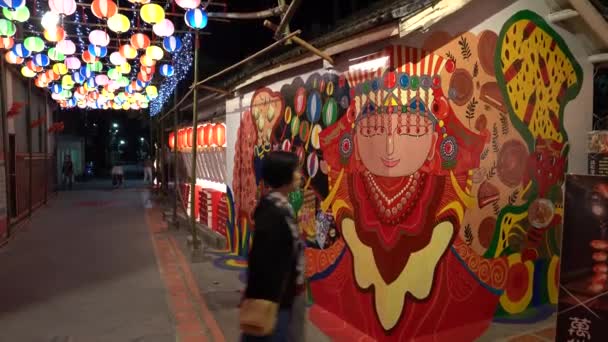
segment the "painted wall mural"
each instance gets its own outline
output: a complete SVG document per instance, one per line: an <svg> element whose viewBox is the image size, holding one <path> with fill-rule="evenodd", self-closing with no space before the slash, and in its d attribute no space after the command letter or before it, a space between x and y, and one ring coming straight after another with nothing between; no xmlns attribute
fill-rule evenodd
<svg viewBox="0 0 608 342"><path fill-rule="evenodd" d="M266 153L275 149L297 152L306 178L302 189L290 197L307 243L307 271L311 301L375 339L400 341L446 334L458 341L474 340L494 321L524 322L546 318L556 307L562 207L561 187L569 144L563 123L565 105L579 93L584 74L563 40L539 15L525 10L511 17L498 32L465 33L453 37L445 33L433 33L422 47L392 45L351 65L344 74L314 74L277 89L262 88L256 91L239 127L235 159L231 224L241 237L253 231L250 215L263 188L258 171ZM246 251L248 242L238 244Z"/></svg>

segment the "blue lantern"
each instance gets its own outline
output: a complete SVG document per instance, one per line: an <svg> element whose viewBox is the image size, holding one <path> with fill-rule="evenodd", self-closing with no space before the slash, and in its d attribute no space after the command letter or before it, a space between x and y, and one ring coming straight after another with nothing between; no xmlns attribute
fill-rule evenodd
<svg viewBox="0 0 608 342"><path fill-rule="evenodd" d="M92 69L91 71L91 67L89 65L85 65L80 68L80 73L86 80L86 78L90 78L94 75Z"/></svg>
<svg viewBox="0 0 608 342"><path fill-rule="evenodd" d="M89 53L94 56L97 57L102 58L106 56L107 54L107 49L106 47L98 46L91 44L89 44L88 49Z"/></svg>
<svg viewBox="0 0 608 342"><path fill-rule="evenodd" d="M15 10L20 7L21 7L25 4L25 0L0 0L0 7L7 8L11 10Z"/></svg>
<svg viewBox="0 0 608 342"><path fill-rule="evenodd" d="M138 79L136 83L139 87L144 88L148 86L149 84L149 82L144 82Z"/></svg>
<svg viewBox="0 0 608 342"><path fill-rule="evenodd" d="M86 79L86 77L79 72L74 72L72 76L73 80L77 83L82 84Z"/></svg>
<svg viewBox="0 0 608 342"><path fill-rule="evenodd" d="M95 82L95 77L91 77L86 80L86 85L91 89L96 87L97 85L96 80Z"/></svg>
<svg viewBox="0 0 608 342"><path fill-rule="evenodd" d="M163 48L168 52L172 53L181 49L182 45L183 45L179 37L173 36L168 36L170 37L165 37L163 40Z"/></svg>
<svg viewBox="0 0 608 342"><path fill-rule="evenodd" d="M163 64L160 69L160 72L162 76L169 77L173 76L175 71L173 66L169 64Z"/></svg>
<svg viewBox="0 0 608 342"><path fill-rule="evenodd" d="M134 92L133 87L132 89L131 85L129 85L125 87L125 91L130 94L133 94Z"/></svg>
<svg viewBox="0 0 608 342"><path fill-rule="evenodd" d="M11 51L17 56L23 58L25 58L31 56L31 52L24 47L23 43L19 43L14 45Z"/></svg>
<svg viewBox="0 0 608 342"><path fill-rule="evenodd" d="M59 84L53 84L51 87L51 91L54 93L58 94L62 92L63 90L62 86Z"/></svg>
<svg viewBox="0 0 608 342"><path fill-rule="evenodd" d="M43 54L36 54L33 58L33 63L37 66L41 67L45 67L49 65L50 63L50 59L47 55Z"/></svg>
<svg viewBox="0 0 608 342"><path fill-rule="evenodd" d="M200 8L196 8L192 9L189 9L185 14L184 18L186 23L190 28L197 29L202 29L206 27L208 22L208 17L207 13L204 9Z"/></svg>

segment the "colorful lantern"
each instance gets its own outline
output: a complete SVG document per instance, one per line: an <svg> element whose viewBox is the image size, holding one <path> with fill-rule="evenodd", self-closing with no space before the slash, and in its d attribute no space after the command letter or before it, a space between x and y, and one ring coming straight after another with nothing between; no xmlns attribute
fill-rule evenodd
<svg viewBox="0 0 608 342"><path fill-rule="evenodd" d="M62 84L63 88L68 89L73 89L75 83L74 82L71 76L72 75L64 75L62 79Z"/></svg>
<svg viewBox="0 0 608 342"><path fill-rule="evenodd" d="M91 44L104 47L108 45L110 43L110 39L109 34L101 30L94 30L89 33L89 40Z"/></svg>
<svg viewBox="0 0 608 342"><path fill-rule="evenodd" d="M157 36L162 37L166 37L171 36L174 32L174 26L171 20L167 19L163 19L163 20L153 26L153 31Z"/></svg>
<svg viewBox="0 0 608 342"><path fill-rule="evenodd" d="M140 62L142 66L149 67L154 66L156 63L156 61L149 56L148 55L144 55L140 58Z"/></svg>
<svg viewBox="0 0 608 342"><path fill-rule="evenodd" d="M0 19L0 36L11 36L15 35L16 31L16 27L14 23L6 19Z"/></svg>
<svg viewBox="0 0 608 342"><path fill-rule="evenodd" d="M66 58L65 63L68 69L72 70L76 70L80 68L81 67L81 63L79 58L75 57L68 57L70 58Z"/></svg>
<svg viewBox="0 0 608 342"><path fill-rule="evenodd" d="M19 44L15 44L11 50L13 53L14 54L19 57L24 58L31 56L31 52L26 48L25 47L22 43L17 43Z"/></svg>
<svg viewBox="0 0 608 342"><path fill-rule="evenodd" d="M28 61L27 60L26 66L31 70L38 73L38 72L42 72L44 69L44 67L36 64L33 59Z"/></svg>
<svg viewBox="0 0 608 342"><path fill-rule="evenodd" d="M109 81L109 80L108 76L101 74L103 75L98 75L95 77L95 81L98 85L103 86L107 85Z"/></svg>
<svg viewBox="0 0 608 342"><path fill-rule="evenodd" d="M197 128L197 146L200 147L204 147L204 125L199 125Z"/></svg>
<svg viewBox="0 0 608 342"><path fill-rule="evenodd" d="M141 66L140 71L144 72L148 74L154 74L155 72L155 66Z"/></svg>
<svg viewBox="0 0 608 342"><path fill-rule="evenodd" d="M23 6L12 10L7 8L3 8L2 12L6 19L13 21L20 22L25 22L30 18L30 14L29 10L27 6ZM1 4L3 0L0 0Z"/></svg>
<svg viewBox="0 0 608 342"><path fill-rule="evenodd" d="M19 64L23 63L24 59L14 54L13 51L8 51L7 53L6 51L5 58L6 62L10 64Z"/></svg>
<svg viewBox="0 0 608 342"><path fill-rule="evenodd" d="M107 48L102 46L98 46L91 44L89 44L88 49L88 51L91 55L95 57L102 58L106 56L107 54Z"/></svg>
<svg viewBox="0 0 608 342"><path fill-rule="evenodd" d="M94 15L100 19L107 19L114 16L118 12L118 8L116 4L111 0L94 0L91 5L91 10Z"/></svg>
<svg viewBox="0 0 608 342"><path fill-rule="evenodd" d="M173 150L175 146L175 133L173 132L172 131L169 135L168 146L169 146L171 150Z"/></svg>
<svg viewBox="0 0 608 342"><path fill-rule="evenodd" d="M88 65L86 65L81 67L79 73L86 79L87 79L93 76L93 71L92 71L90 66Z"/></svg>
<svg viewBox="0 0 608 342"><path fill-rule="evenodd" d="M55 64L54 64L52 69L54 73L62 76L67 74L68 70L67 66L63 63L57 63Z"/></svg>
<svg viewBox="0 0 608 342"><path fill-rule="evenodd" d="M50 63L50 59L47 55L43 54L37 54L36 56L35 54L32 60L33 60L34 64L40 67L45 67L49 65Z"/></svg>
<svg viewBox="0 0 608 342"><path fill-rule="evenodd" d="M14 46L14 39L11 37L0 37L0 49L4 49L9 50Z"/></svg>
<svg viewBox="0 0 608 342"><path fill-rule="evenodd" d="M172 53L181 49L182 45L180 38L173 36L169 36L171 37L165 37L163 40L163 48L168 52Z"/></svg>
<svg viewBox="0 0 608 342"><path fill-rule="evenodd" d="M77 83L82 84L86 79L86 77L79 72L74 72L72 75L73 80Z"/></svg>
<svg viewBox="0 0 608 342"><path fill-rule="evenodd" d="M121 73L116 69L113 68L107 71L109 72L107 73L108 77L112 80L116 80L120 78L121 77Z"/></svg>
<svg viewBox="0 0 608 342"><path fill-rule="evenodd" d="M90 67L93 72L98 72L98 73L103 71L103 63L99 61L97 61L88 65L90 66Z"/></svg>
<svg viewBox="0 0 608 342"><path fill-rule="evenodd" d="M172 65L168 64L162 64L160 68L160 73L161 75L166 77L170 77L174 75L174 68Z"/></svg>
<svg viewBox="0 0 608 342"><path fill-rule="evenodd" d="M44 36L47 41L52 42L58 42L64 39L65 37L65 31L62 27L58 26L53 28L47 29L44 32Z"/></svg>
<svg viewBox="0 0 608 342"><path fill-rule="evenodd" d="M127 44L123 45L122 45L119 50L121 55L125 58L128 59L133 59L137 57L137 50L132 47L131 45Z"/></svg>
<svg viewBox="0 0 608 342"><path fill-rule="evenodd" d="M226 144L226 134L225 132L226 128L225 124L221 123L218 123L213 125L212 132L211 145L219 146L220 147L224 147Z"/></svg>
<svg viewBox="0 0 608 342"><path fill-rule="evenodd" d="M204 9L200 8L193 8L195 9L190 9L186 12L184 17L186 24L190 27L194 29L202 29L206 27L208 22L208 17L207 13Z"/></svg>
<svg viewBox="0 0 608 342"><path fill-rule="evenodd" d="M184 9L193 9L199 7L199 6L201 2L200 0L177 0L175 1L178 6Z"/></svg>
<svg viewBox="0 0 608 342"><path fill-rule="evenodd" d="M60 52L55 48L50 48L47 53L48 53L49 58L54 61L60 61L60 62L65 60L65 55Z"/></svg>
<svg viewBox="0 0 608 342"><path fill-rule="evenodd" d="M41 20L41 24L44 29L50 29L54 28L59 25L60 19L59 15L55 13L51 12L47 12L42 16Z"/></svg>
<svg viewBox="0 0 608 342"><path fill-rule="evenodd" d="M82 54L82 60L86 63L91 64L89 63L94 63L98 59L88 51L84 51Z"/></svg>
<svg viewBox="0 0 608 342"><path fill-rule="evenodd" d="M24 77L28 78L32 78L36 76L37 74L37 73L26 66L23 66L21 69L21 73Z"/></svg>
<svg viewBox="0 0 608 342"><path fill-rule="evenodd" d="M76 47L74 43L70 40L62 40L58 42L57 43L55 47L55 48L60 52L67 56L69 55L73 55L76 51Z"/></svg>
<svg viewBox="0 0 608 342"><path fill-rule="evenodd" d="M137 79L142 81L143 82L149 82L152 80L153 76L153 74L149 74L142 71L140 71L137 75Z"/></svg>
<svg viewBox="0 0 608 342"><path fill-rule="evenodd" d="M124 74L128 74L131 72L132 68L130 64L128 63L124 63L122 64L116 68L117 71L124 75Z"/></svg>
<svg viewBox="0 0 608 342"><path fill-rule="evenodd" d="M25 0L0 0L0 7L12 10L15 10L21 7L25 4Z"/></svg>
<svg viewBox="0 0 608 342"><path fill-rule="evenodd" d="M49 0L48 3L49 3L49 7L51 11L58 14L62 14L68 16L73 14L76 10L76 4L75 0Z"/></svg>
<svg viewBox="0 0 608 342"><path fill-rule="evenodd" d="M150 44L151 43L150 38L146 35L142 33L137 33L133 35L132 35L130 39L130 43L133 48L140 50L146 49Z"/></svg>
<svg viewBox="0 0 608 342"><path fill-rule="evenodd" d="M139 79L136 82L138 88L144 88L148 86L149 84L149 82L145 82Z"/></svg>
<svg viewBox="0 0 608 342"><path fill-rule="evenodd" d="M124 63L126 63L126 58L123 57L120 52L117 51L110 54L110 62L114 65L120 65Z"/></svg>
<svg viewBox="0 0 608 342"><path fill-rule="evenodd" d="M148 96L152 98L156 98L158 95L158 91L156 87L154 86L149 86L145 88L145 91Z"/></svg>
<svg viewBox="0 0 608 342"><path fill-rule="evenodd" d="M146 50L146 55L155 60L160 60L163 58L164 54L163 50L159 47L154 45L150 45Z"/></svg>
<svg viewBox="0 0 608 342"><path fill-rule="evenodd" d="M140 11L140 15L143 21L149 24L154 24L158 23L164 19L165 19L165 14L164 10L160 5L156 4L147 4L142 6Z"/></svg>
<svg viewBox="0 0 608 342"><path fill-rule="evenodd" d="M108 28L114 32L119 33L123 33L129 31L130 27L130 23L129 19L125 15L118 13L108 19L107 24Z"/></svg>
<svg viewBox="0 0 608 342"><path fill-rule="evenodd" d="M58 84L53 84L51 88L51 91L54 93L61 93L63 90L62 86Z"/></svg>
<svg viewBox="0 0 608 342"><path fill-rule="evenodd" d="M44 42L41 38L37 37L29 37L24 39L23 45L24 45L26 49L30 50L32 52L39 52L43 51L45 47L45 43Z"/></svg>
<svg viewBox="0 0 608 342"><path fill-rule="evenodd" d="M47 82L56 81L60 79L60 75L56 74L53 70L47 70L44 74L49 81Z"/></svg>
<svg viewBox="0 0 608 342"><path fill-rule="evenodd" d="M45 88L49 85L43 81L45 80L40 79L40 76L36 78L34 82L35 85L40 88Z"/></svg>

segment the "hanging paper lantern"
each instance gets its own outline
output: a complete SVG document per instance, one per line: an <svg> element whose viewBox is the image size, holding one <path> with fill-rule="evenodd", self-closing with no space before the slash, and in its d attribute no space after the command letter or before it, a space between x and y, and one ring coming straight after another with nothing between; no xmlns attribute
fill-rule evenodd
<svg viewBox="0 0 608 342"><path fill-rule="evenodd" d="M80 74L86 79L87 79L93 76L93 71L92 71L90 66L89 65L85 65L80 68Z"/></svg>
<svg viewBox="0 0 608 342"><path fill-rule="evenodd" d="M54 73L62 76L66 74L67 74L68 70L67 66L63 63L58 63L54 64L52 69Z"/></svg>
<svg viewBox="0 0 608 342"><path fill-rule="evenodd" d="M88 51L84 51L82 54L82 60L86 63L93 63L98 60L97 59L97 58Z"/></svg>
<svg viewBox="0 0 608 342"><path fill-rule="evenodd" d="M15 35L16 31L16 27L14 23L6 19L0 19L0 36L11 36Z"/></svg>
<svg viewBox="0 0 608 342"><path fill-rule="evenodd" d="M110 39L109 34L101 30L94 30L89 33L89 40L91 44L99 46L106 46L110 43Z"/></svg>
<svg viewBox="0 0 608 342"><path fill-rule="evenodd" d="M133 48L141 50L145 49L149 46L151 42L149 37L146 35L142 33L137 33L133 35L132 35L130 39L130 44Z"/></svg>
<svg viewBox="0 0 608 342"><path fill-rule="evenodd" d="M53 28L47 29L44 32L44 36L47 41L52 42L58 42L64 39L65 37L65 30L60 26L58 26Z"/></svg>
<svg viewBox="0 0 608 342"><path fill-rule="evenodd" d="M45 43L44 42L41 38L37 37L29 37L24 39L23 45L24 45L26 49L30 50L32 52L39 52L43 51L45 47Z"/></svg>
<svg viewBox="0 0 608 342"><path fill-rule="evenodd" d="M129 94L135 93L133 92L135 91L130 84L125 87L125 92L127 92Z"/></svg>
<svg viewBox="0 0 608 342"><path fill-rule="evenodd" d="M71 75L64 75L62 78L62 84L63 88L67 89L71 89L73 88L75 83L72 78Z"/></svg>
<svg viewBox="0 0 608 342"><path fill-rule="evenodd" d="M109 80L108 76L101 74L103 75L97 75L95 78L95 83L101 86L104 86L108 84Z"/></svg>
<svg viewBox="0 0 608 342"><path fill-rule="evenodd" d="M51 12L47 12L42 16L41 20L41 24L44 29L50 29L54 28L58 26L60 22L60 18L58 14Z"/></svg>
<svg viewBox="0 0 608 342"><path fill-rule="evenodd" d="M147 4L142 6L140 11L140 15L143 21L149 24L155 24L161 22L165 18L165 14L164 10L160 5L156 4Z"/></svg>
<svg viewBox="0 0 608 342"><path fill-rule="evenodd" d="M180 38L173 36L169 36L171 37L165 37L163 40L163 47L166 51L171 53L181 49L182 45Z"/></svg>
<svg viewBox="0 0 608 342"><path fill-rule="evenodd" d="M184 17L186 24L190 27L194 29L202 29L206 27L208 22L208 17L207 13L204 9L200 8L193 8L195 9L190 9L186 12Z"/></svg>
<svg viewBox="0 0 608 342"><path fill-rule="evenodd" d="M116 69L113 68L109 70L107 74L109 78L113 80L117 80L122 76L120 72Z"/></svg>
<svg viewBox="0 0 608 342"><path fill-rule="evenodd" d="M150 67L155 65L156 63L156 61L149 56L148 55L144 55L140 58L140 62L142 66Z"/></svg>
<svg viewBox="0 0 608 342"><path fill-rule="evenodd" d="M146 50L146 55L155 60L160 60L163 58L164 54L163 50L159 47L154 45L150 45Z"/></svg>
<svg viewBox="0 0 608 342"><path fill-rule="evenodd" d="M226 144L226 132L225 134L226 127L224 123L218 123L213 126L212 133L211 144L217 146L224 147Z"/></svg>
<svg viewBox="0 0 608 342"><path fill-rule="evenodd" d="M199 6L201 2L200 0L176 0L175 3L180 7L184 9L193 9L199 7Z"/></svg>
<svg viewBox="0 0 608 342"><path fill-rule="evenodd" d="M63 90L62 86L58 84L53 84L51 87L51 91L54 93L61 93Z"/></svg>
<svg viewBox="0 0 608 342"><path fill-rule="evenodd" d="M81 67L81 63L79 58L75 57L68 57L70 58L66 58L65 63L69 70L76 70L80 68Z"/></svg>
<svg viewBox="0 0 608 342"><path fill-rule="evenodd" d="M141 66L140 71L144 72L148 74L154 74L155 72L155 66Z"/></svg>
<svg viewBox="0 0 608 342"><path fill-rule="evenodd" d="M9 50L14 46L14 39L11 37L0 37L0 49L4 49Z"/></svg>
<svg viewBox="0 0 608 342"><path fill-rule="evenodd" d="M123 64L117 67L116 70L122 74L128 74L131 72L132 68L130 64L128 63L123 63Z"/></svg>
<svg viewBox="0 0 608 342"><path fill-rule="evenodd" d="M145 88L145 91L148 96L152 98L156 98L158 96L158 92L156 87L154 86L149 86Z"/></svg>
<svg viewBox="0 0 608 342"><path fill-rule="evenodd" d="M108 19L107 24L108 28L114 32L119 33L123 33L129 31L130 27L130 23L129 19L125 15L118 13Z"/></svg>
<svg viewBox="0 0 608 342"><path fill-rule="evenodd" d="M62 14L68 16L73 14L76 10L76 4L75 0L49 0L48 3L49 3L49 7L51 11L57 14Z"/></svg>
<svg viewBox="0 0 608 342"><path fill-rule="evenodd" d="M55 48L50 48L47 53L50 59L54 61L60 61L60 62L65 60L65 55L60 52Z"/></svg>
<svg viewBox="0 0 608 342"><path fill-rule="evenodd" d="M72 74L72 77L75 82L81 84L86 80L86 77L79 72L77 71Z"/></svg>
<svg viewBox="0 0 608 342"><path fill-rule="evenodd" d="M45 81L38 76L35 80L34 83L37 87L41 88L45 88L49 85Z"/></svg>
<svg viewBox="0 0 608 342"><path fill-rule="evenodd" d="M136 82L137 86L140 88L144 88L148 86L149 84L149 82L145 82L139 79Z"/></svg>
<svg viewBox="0 0 608 342"><path fill-rule="evenodd" d="M119 50L121 55L125 58L128 59L133 59L137 57L137 50L133 48L130 44L124 44L126 45L122 45Z"/></svg>
<svg viewBox="0 0 608 342"><path fill-rule="evenodd" d="M110 54L110 62L114 65L120 65L124 63L126 63L126 58L123 57L120 52L117 51Z"/></svg>
<svg viewBox="0 0 608 342"><path fill-rule="evenodd" d="M25 47L22 43L17 43L19 44L15 44L11 50L14 55L19 57L24 58L31 56L31 52L27 49Z"/></svg>
<svg viewBox="0 0 608 342"><path fill-rule="evenodd" d="M49 65L50 63L50 59L47 55L43 54L37 54L36 56L35 54L32 60L33 60L34 64L40 67L45 67Z"/></svg>
<svg viewBox="0 0 608 342"><path fill-rule="evenodd" d="M162 76L169 77L173 76L174 74L174 68L172 65L168 64L163 64L160 68L160 72Z"/></svg>
<svg viewBox="0 0 608 342"><path fill-rule="evenodd" d="M32 78L36 76L37 74L37 73L26 66L23 66L21 69L21 73L24 77L28 78Z"/></svg>
<svg viewBox="0 0 608 342"><path fill-rule="evenodd" d="M166 37L171 36L174 32L174 26L171 20L167 19L163 19L163 20L153 26L153 31L157 36L162 37Z"/></svg>
<svg viewBox="0 0 608 342"><path fill-rule="evenodd" d="M152 74L148 74L142 71L140 71L137 75L137 79L142 81L143 82L149 82L152 80L153 76Z"/></svg>
<svg viewBox="0 0 608 342"><path fill-rule="evenodd" d="M91 44L89 44L88 48L88 52L94 57L102 58L106 56L107 54L107 48L102 46L98 46Z"/></svg>
<svg viewBox="0 0 608 342"><path fill-rule="evenodd" d="M107 19L114 16L118 12L118 8L116 4L111 0L94 0L91 5L91 11L97 18L102 19Z"/></svg>
<svg viewBox="0 0 608 342"><path fill-rule="evenodd" d="M5 8L12 10L16 10L17 8L21 7L25 4L25 0L0 0L0 7Z"/></svg>
<svg viewBox="0 0 608 342"><path fill-rule="evenodd" d="M26 66L31 70L38 73L38 72L42 72L44 69L44 67L36 64L32 58L31 60L27 61Z"/></svg>
<svg viewBox="0 0 608 342"><path fill-rule="evenodd" d="M122 87L126 87L130 82L128 78L124 76L122 76L118 81L119 86Z"/></svg>
<svg viewBox="0 0 608 342"><path fill-rule="evenodd" d="M46 77L49 81L47 82L56 81L60 79L60 75L56 73L51 69L52 70L48 70L44 73Z"/></svg>
<svg viewBox="0 0 608 342"><path fill-rule="evenodd" d="M55 48L60 52L67 56L69 55L73 55L76 51L76 47L74 43L70 40L61 40L56 44Z"/></svg>
<svg viewBox="0 0 608 342"><path fill-rule="evenodd" d="M7 8L3 8L2 12L3 12L4 17L9 20L19 22L25 22L30 18L30 14L29 10L27 6L23 6L12 10ZM0 5L3 1L5 0L0 0Z"/></svg>
<svg viewBox="0 0 608 342"><path fill-rule="evenodd" d="M96 62L89 64L88 65L92 72L99 73L103 71L103 63L99 61L96 61Z"/></svg>
<svg viewBox="0 0 608 342"><path fill-rule="evenodd" d="M88 92L92 91L96 89L97 85L94 77L91 77L90 79L89 77L83 85Z"/></svg>

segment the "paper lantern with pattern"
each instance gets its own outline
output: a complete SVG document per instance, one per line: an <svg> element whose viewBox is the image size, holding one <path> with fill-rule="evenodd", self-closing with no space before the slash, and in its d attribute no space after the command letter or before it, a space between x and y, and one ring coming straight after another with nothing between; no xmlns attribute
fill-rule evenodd
<svg viewBox="0 0 608 342"><path fill-rule="evenodd" d="M60 52L55 48L50 48L47 52L48 55L51 60L61 62L65 60L65 55Z"/></svg>
<svg viewBox="0 0 608 342"><path fill-rule="evenodd" d="M171 20L167 19L164 19L159 22L153 25L153 31L157 36L162 37L167 37L173 35L174 31L174 26Z"/></svg>
<svg viewBox="0 0 608 342"><path fill-rule="evenodd" d="M15 10L21 7L25 4L25 0L0 0L0 7L9 9L11 10Z"/></svg>
<svg viewBox="0 0 608 342"><path fill-rule="evenodd" d="M165 19L165 14L164 10L160 5L156 4L147 4L142 6L140 10L140 15L143 21L149 24L154 24L158 23L164 19Z"/></svg>
<svg viewBox="0 0 608 342"><path fill-rule="evenodd" d="M24 77L28 78L32 78L36 76L37 74L37 73L26 66L23 66L21 69L21 73Z"/></svg>
<svg viewBox="0 0 608 342"><path fill-rule="evenodd" d="M11 37L0 37L0 49L4 49L9 50L14 46L14 39Z"/></svg>
<svg viewBox="0 0 608 342"><path fill-rule="evenodd" d="M169 64L162 64L160 68L160 74L165 77L169 77L173 76L175 71L173 66Z"/></svg>
<svg viewBox="0 0 608 342"><path fill-rule="evenodd" d="M145 34L141 33L137 33L133 35L132 35L130 39L130 43L133 48L140 50L146 49L149 46L151 42L149 37Z"/></svg>
<svg viewBox="0 0 608 342"><path fill-rule="evenodd" d="M4 36L9 37L15 35L16 31L16 27L14 23L6 19L0 19L0 36Z"/></svg>
<svg viewBox="0 0 608 342"><path fill-rule="evenodd" d="M56 46L55 46L57 50L67 56L72 55L76 52L76 47L74 43L70 40L62 40L58 42L57 42Z"/></svg>
<svg viewBox="0 0 608 342"><path fill-rule="evenodd" d="M21 22L21 23L25 22L30 18L30 14L29 10L27 6L23 6L12 10L4 7L2 11L5 18L12 21ZM2 0L0 0L1 3Z"/></svg>
<svg viewBox="0 0 608 342"><path fill-rule="evenodd" d="M193 9L199 7L199 6L201 2L200 0L176 0L175 3L180 7L184 9Z"/></svg>
<svg viewBox="0 0 608 342"><path fill-rule="evenodd" d="M124 33L130 30L130 20L125 15L118 13L113 16L109 18L107 22L108 28L114 32L119 33Z"/></svg>
<svg viewBox="0 0 608 342"><path fill-rule="evenodd" d="M26 62L26 66L31 70L38 73L38 72L42 72L44 69L44 67L36 64L32 58L31 60L30 60Z"/></svg>
<svg viewBox="0 0 608 342"><path fill-rule="evenodd" d="M202 29L206 27L208 22L208 17L207 13L204 9L200 8L193 8L195 9L190 9L186 12L184 16L185 22L188 26L194 29Z"/></svg>
<svg viewBox="0 0 608 342"><path fill-rule="evenodd" d="M140 62L142 66L149 67L154 66L156 63L156 61L146 54L147 55L143 55L140 59Z"/></svg>
<svg viewBox="0 0 608 342"><path fill-rule="evenodd" d="M90 32L88 37L91 44L98 46L106 47L110 42L110 37L107 32L100 30L94 30Z"/></svg>
<svg viewBox="0 0 608 342"><path fill-rule="evenodd" d="M44 32L44 36L47 41L52 42L58 42L62 40L66 37L65 30L60 26L58 26L53 28L47 29Z"/></svg>
<svg viewBox="0 0 608 342"><path fill-rule="evenodd" d="M76 70L80 68L81 66L81 62L79 58L75 57L67 57L65 61L66 66L71 70Z"/></svg>
<svg viewBox="0 0 608 342"><path fill-rule="evenodd" d="M96 60L97 62L97 57L96 57L93 55L88 51L84 51L82 54L82 60L86 63L94 63Z"/></svg>
<svg viewBox="0 0 608 342"><path fill-rule="evenodd" d="M127 62L125 61L127 61L125 57L123 57L119 51L116 51L110 54L110 61L113 65L117 66Z"/></svg>
<svg viewBox="0 0 608 342"><path fill-rule="evenodd" d="M179 37L173 36L169 36L171 37L165 37L163 40L163 48L168 52L172 53L178 51L182 46L183 45Z"/></svg>
<svg viewBox="0 0 608 342"><path fill-rule="evenodd" d="M60 75L56 74L52 69L50 70L46 70L48 71L44 72L45 75L49 81L56 81L60 79Z"/></svg>
<svg viewBox="0 0 608 342"><path fill-rule="evenodd" d="M25 48L33 52L40 52L44 50L45 48L45 44L43 40L41 38L37 37L26 37L23 43L25 47Z"/></svg>
<svg viewBox="0 0 608 342"><path fill-rule="evenodd" d="M162 49L159 47L154 45L150 45L146 50L146 55L155 60L160 60L164 57L164 53Z"/></svg>
<svg viewBox="0 0 608 342"><path fill-rule="evenodd" d="M75 0L49 0L48 2L50 10L55 13L60 14L62 14L68 16L73 14L76 10L76 4Z"/></svg>
<svg viewBox="0 0 608 342"><path fill-rule="evenodd" d="M116 4L111 0L94 0L91 5L91 11L97 18L102 19L107 19L113 16L118 13L118 8Z"/></svg>
<svg viewBox="0 0 608 342"><path fill-rule="evenodd" d="M119 50L121 55L125 58L128 59L133 59L137 57L137 50L134 48L129 44L125 44L121 46Z"/></svg>
<svg viewBox="0 0 608 342"><path fill-rule="evenodd" d="M32 61L33 59L34 64L40 67L45 67L49 65L50 63L50 58L45 54L36 54L37 55L34 55Z"/></svg>
<svg viewBox="0 0 608 342"><path fill-rule="evenodd" d="M94 44L89 44L88 48L88 52L93 56L98 58L102 58L106 56L108 51L106 47L93 45Z"/></svg>
<svg viewBox="0 0 608 342"><path fill-rule="evenodd" d="M52 69L54 73L62 76L67 74L68 70L67 66L63 63L57 63L55 64L54 64Z"/></svg>

